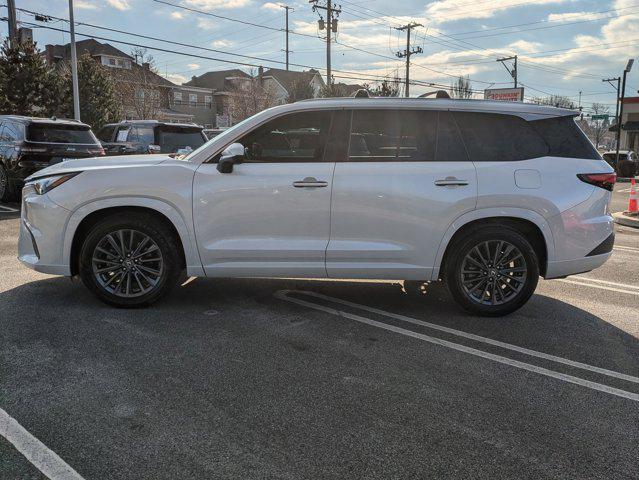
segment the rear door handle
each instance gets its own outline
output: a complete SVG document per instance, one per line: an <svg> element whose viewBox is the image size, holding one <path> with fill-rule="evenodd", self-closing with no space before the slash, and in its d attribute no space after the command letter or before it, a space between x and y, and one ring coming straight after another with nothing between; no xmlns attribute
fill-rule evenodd
<svg viewBox="0 0 639 480"><path fill-rule="evenodd" d="M437 186L465 186L469 184L467 180L459 179L458 179L454 177L447 177L444 179L440 179L435 181L434 184Z"/></svg>
<svg viewBox="0 0 639 480"><path fill-rule="evenodd" d="M293 186L297 188L302 188L309 187L313 188L326 187L328 186L328 182L324 181L319 181L313 177L307 177L302 180L293 182Z"/></svg>

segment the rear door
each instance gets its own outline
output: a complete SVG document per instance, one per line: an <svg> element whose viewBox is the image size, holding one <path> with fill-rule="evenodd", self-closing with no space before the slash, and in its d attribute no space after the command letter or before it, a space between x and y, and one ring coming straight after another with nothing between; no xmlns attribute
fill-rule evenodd
<svg viewBox="0 0 639 480"><path fill-rule="evenodd" d="M347 161L336 164L333 185L331 217L331 236L327 251L327 271L330 278L430 279L438 247L447 228L458 217L476 207L477 183L474 165L469 160L457 127L450 113L424 110L378 110L358 109L353 111L348 156Z"/></svg>

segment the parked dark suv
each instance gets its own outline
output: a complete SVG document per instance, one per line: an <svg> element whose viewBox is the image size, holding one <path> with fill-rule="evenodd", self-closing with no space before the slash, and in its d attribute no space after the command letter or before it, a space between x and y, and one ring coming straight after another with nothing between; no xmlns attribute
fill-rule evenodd
<svg viewBox="0 0 639 480"><path fill-rule="evenodd" d="M36 171L67 159L92 157L104 155L104 150L92 132L89 125L72 120L38 118L21 116L0 115L0 201L9 201L15 198L18 191L22 188L23 180Z"/></svg>
<svg viewBox="0 0 639 480"><path fill-rule="evenodd" d="M106 125L96 133L106 151L106 155L118 155L152 153L187 153L198 148L207 141L202 127L194 124L172 123L149 120L139 120L135 121L126 121Z"/></svg>

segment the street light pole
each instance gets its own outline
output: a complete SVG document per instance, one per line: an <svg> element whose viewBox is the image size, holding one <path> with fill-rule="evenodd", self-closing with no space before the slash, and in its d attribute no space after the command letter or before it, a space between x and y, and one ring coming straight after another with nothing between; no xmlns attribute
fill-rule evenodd
<svg viewBox="0 0 639 480"><path fill-rule="evenodd" d="M619 155L621 135L622 122L623 114L623 104L625 96L625 92L626 80L627 75L631 70L635 59L629 59L626 67L623 73L621 88L619 95L620 100L619 104L619 114L617 136L617 140L615 160L615 168L618 172L619 160Z"/></svg>
<svg viewBox="0 0 639 480"><path fill-rule="evenodd" d="M79 88L78 81L77 60L77 56L75 40L75 30L74 15L73 0L69 0L69 10L70 32L71 67L72 73L72 86L74 110L74 116L75 120L80 121L80 109Z"/></svg>

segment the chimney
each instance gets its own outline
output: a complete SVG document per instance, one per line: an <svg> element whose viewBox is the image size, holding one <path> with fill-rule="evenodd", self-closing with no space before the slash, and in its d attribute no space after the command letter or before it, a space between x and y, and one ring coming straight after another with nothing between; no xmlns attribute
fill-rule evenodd
<svg viewBox="0 0 639 480"><path fill-rule="evenodd" d="M258 74L260 77L263 76L264 71L263 66L259 66L258 69Z"/></svg>
<svg viewBox="0 0 639 480"><path fill-rule="evenodd" d="M45 47L45 58L47 65L52 66L54 63L54 45L48 43Z"/></svg>
<svg viewBox="0 0 639 480"><path fill-rule="evenodd" d="M146 70L150 70L150 63L148 62L144 62L142 65L142 67Z"/></svg>

